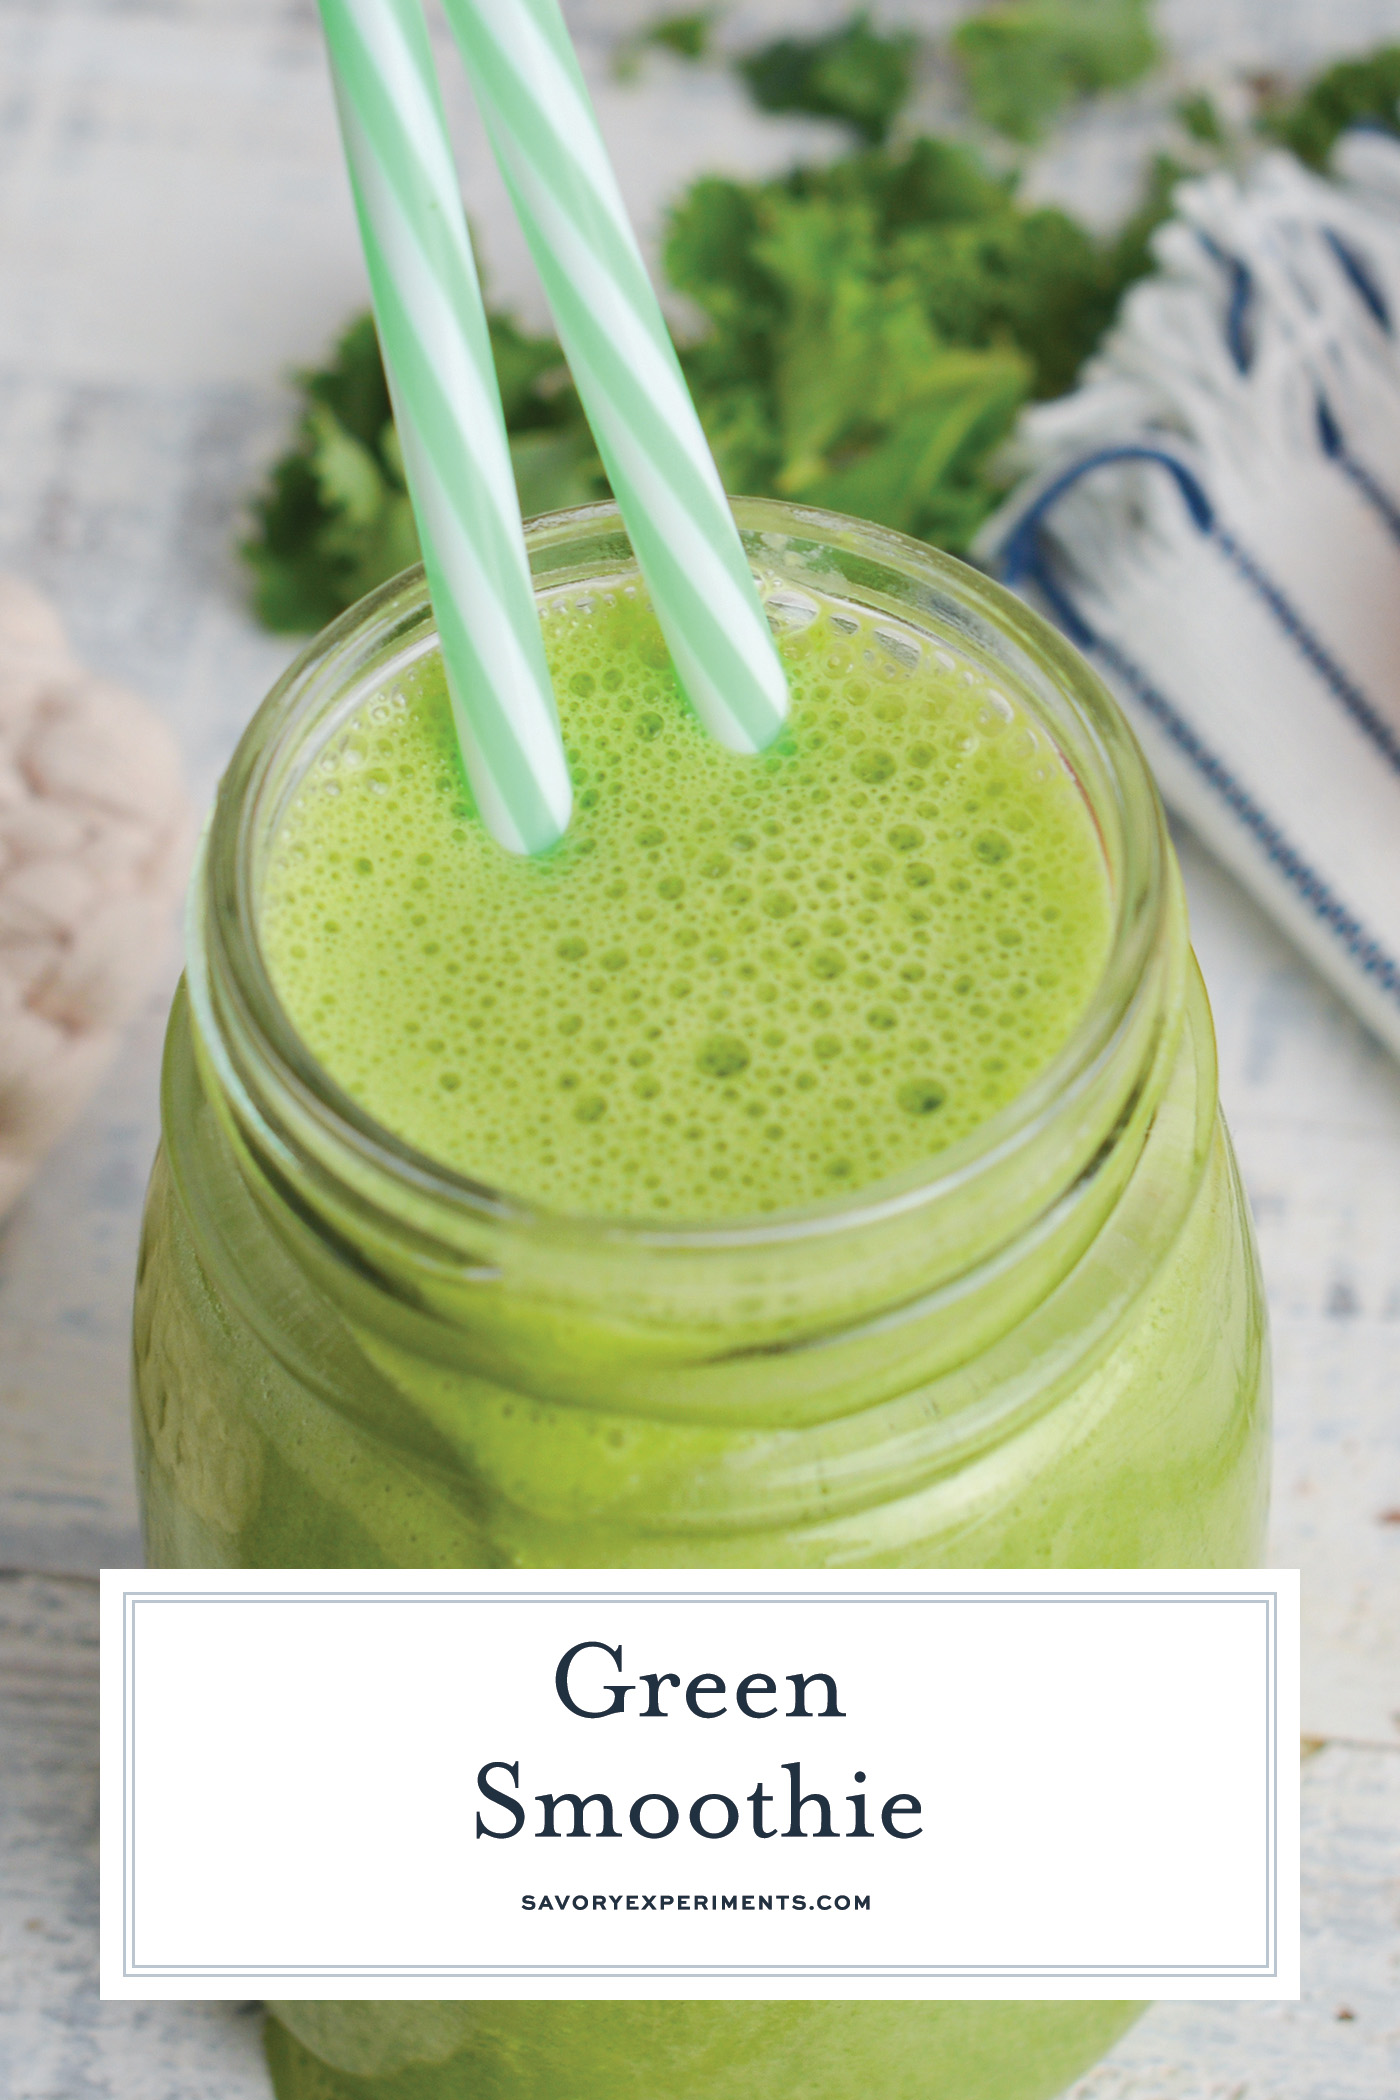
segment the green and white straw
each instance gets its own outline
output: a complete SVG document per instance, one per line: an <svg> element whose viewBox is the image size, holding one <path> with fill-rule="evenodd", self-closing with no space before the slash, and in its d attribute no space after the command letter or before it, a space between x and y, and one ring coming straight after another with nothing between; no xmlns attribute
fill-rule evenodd
<svg viewBox="0 0 1400 2100"><path fill-rule="evenodd" d="M788 708L786 681L722 487L634 236L556 0L444 0L446 15L463 53L484 121L542 279L562 343L679 677L700 718L719 741L738 752L760 751L779 732Z"/></svg>
<svg viewBox="0 0 1400 2100"><path fill-rule="evenodd" d="M572 795L532 588L488 330L419 0L320 0L345 148L407 479L438 625L451 702L468 778L482 819L501 844L521 854L544 850L566 830Z"/></svg>

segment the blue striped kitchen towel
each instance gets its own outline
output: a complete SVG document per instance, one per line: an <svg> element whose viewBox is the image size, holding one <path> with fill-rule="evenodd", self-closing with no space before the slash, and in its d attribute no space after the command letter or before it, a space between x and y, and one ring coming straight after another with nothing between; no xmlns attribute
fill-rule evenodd
<svg viewBox="0 0 1400 2100"><path fill-rule="evenodd" d="M982 535L977 558L1049 613L1094 661L1131 718L1167 800L1261 901L1386 1044L1400 1056L1400 143L1380 133L1351 133L1337 147L1330 180L1275 152L1241 174L1220 174L1181 185L1173 219L1156 237L1156 273L1129 292L1118 320L1073 395L1028 411L1015 438L1011 463L1026 477Z"/></svg>

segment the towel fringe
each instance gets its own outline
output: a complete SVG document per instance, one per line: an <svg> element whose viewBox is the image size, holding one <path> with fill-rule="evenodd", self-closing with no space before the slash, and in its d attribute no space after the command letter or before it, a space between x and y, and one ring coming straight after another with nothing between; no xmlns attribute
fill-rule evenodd
<svg viewBox="0 0 1400 2100"><path fill-rule="evenodd" d="M1330 180L1312 174L1286 153L1265 154L1244 173L1216 173L1177 188L1172 219L1154 238L1155 273L1133 289L1073 395L1026 411L1004 460L1022 482L981 534L975 556L1040 603L1099 664L1141 734L1165 791L1400 1055L1400 592L1400 141L1358 132L1339 143Z"/></svg>

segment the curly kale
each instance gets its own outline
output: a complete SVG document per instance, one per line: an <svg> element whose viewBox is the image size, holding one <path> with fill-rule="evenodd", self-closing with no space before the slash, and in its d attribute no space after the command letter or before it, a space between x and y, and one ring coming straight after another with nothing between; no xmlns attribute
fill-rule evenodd
<svg viewBox="0 0 1400 2100"><path fill-rule="evenodd" d="M966 547L998 495L987 466L1025 400L1065 390L1111 316L1124 285L1148 266L1147 232L1166 212L1165 177L1143 214L1115 242L1101 243L1061 210L1020 207L1011 181L990 174L969 149L924 137L897 152L875 148L759 185L703 177L672 211L665 258L670 280L706 314L709 331L681 357L727 487L736 493L788 497L877 520L956 551ZM257 575L257 609L267 625L292 631L319 625L418 554L376 338L368 316L350 326L326 371L302 376L306 403L295 447L274 469L245 552ZM556 344L493 315L491 330L523 514L570 506L607 493L595 445Z"/></svg>
<svg viewBox="0 0 1400 2100"><path fill-rule="evenodd" d="M632 82L640 74L645 56L652 51L663 51L691 64L709 56L718 12L717 6L707 6L693 11L667 14L654 18L620 43L614 54L613 74L619 81Z"/></svg>
<svg viewBox="0 0 1400 2100"><path fill-rule="evenodd" d="M669 277L705 311L710 330L683 358L726 484L749 493L785 496L872 518L956 550L966 546L997 496L986 466L1026 399L1066 388L1111 315L1126 281L1148 264L1139 228L1128 242L1101 244L1062 211L1021 208L1010 183L990 175L968 149L925 137L898 153L875 150L754 186L711 177L696 183L672 214L665 257Z"/></svg>
<svg viewBox="0 0 1400 2100"><path fill-rule="evenodd" d="M881 145L912 90L919 39L909 31L883 34L872 28L868 13L859 13L832 33L813 39L783 38L737 61L737 67L758 107L771 112L798 112L837 119L848 124L866 145Z"/></svg>
<svg viewBox="0 0 1400 2100"><path fill-rule="evenodd" d="M272 469L269 485L253 505L255 528L242 550L255 575L255 606L261 620L274 631L303 632L322 625L369 590L419 559L418 542L373 318L364 314L345 329L326 368L297 375L306 401L292 449ZM526 336L507 317L492 315L490 331L523 513L527 516L596 499L607 490L590 431L553 338Z"/></svg>
<svg viewBox="0 0 1400 2100"><path fill-rule="evenodd" d="M915 41L881 35L859 14L832 35L770 46L747 63L750 82L769 104L841 115L868 143L832 162L752 184L712 176L695 182L671 212L665 258L671 282L703 312L708 329L681 357L727 487L736 493L789 497L878 520L956 551L968 544L999 494L989 464L1025 400L1065 391L1111 317L1124 286L1149 266L1148 236L1165 215L1177 169L1160 162L1140 210L1115 240L1101 241L1061 210L1023 207L1012 180L991 172L973 150L932 136L880 144L910 92ZM347 329L325 370L300 375L304 404L294 446L272 471L244 551L255 573L258 612L271 627L313 629L417 557L417 542L376 335L367 316ZM557 344L493 313L489 322L521 505L526 516L591 500L608 492L595 444ZM1144 10L1131 0L1008 0L963 27L995 22L1011 41L1093 16L1101 33ZM1100 50L1096 78L1121 77L1128 44L1119 44L1115 74Z"/></svg>

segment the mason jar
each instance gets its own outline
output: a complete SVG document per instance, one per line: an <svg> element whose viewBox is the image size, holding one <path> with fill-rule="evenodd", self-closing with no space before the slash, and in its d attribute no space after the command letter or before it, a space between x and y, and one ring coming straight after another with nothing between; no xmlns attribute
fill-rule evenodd
<svg viewBox="0 0 1400 2100"><path fill-rule="evenodd" d="M220 790L191 897L188 969L171 1017L163 1079L163 1136L147 1203L135 1308L135 1430L148 1556L154 1566L312 1567L1110 1567L1255 1565L1261 1552L1268 1483L1266 1333L1253 1235L1218 1101L1212 1029L1161 807L1132 735L1094 673L1044 622L982 575L887 530L785 505L744 501L734 508L776 621L805 583L958 652L1014 693L1076 778L1100 836L1113 912L1106 964L1069 1040L1021 1096L915 1174L803 1210L691 1227L556 1215L426 1158L374 1121L320 1069L278 1001L259 942L260 894L280 820L308 769L355 712L436 646L421 570L387 584L321 635L277 684L242 740ZM659 2100L741 2100L790 2088L819 2100L1045 2100L1104 2050L1137 2008L1105 2003L315 2003L275 2006L268 2047L279 2093L308 2100L584 2100L621 2091ZM539 596L623 586L636 570L612 506L540 519L527 533Z"/></svg>

